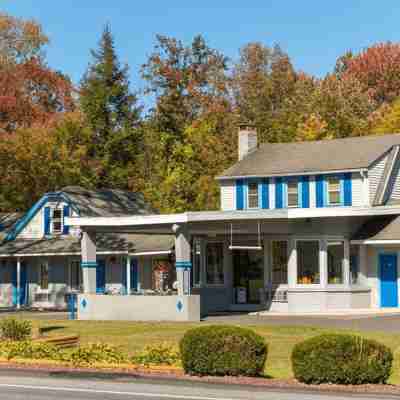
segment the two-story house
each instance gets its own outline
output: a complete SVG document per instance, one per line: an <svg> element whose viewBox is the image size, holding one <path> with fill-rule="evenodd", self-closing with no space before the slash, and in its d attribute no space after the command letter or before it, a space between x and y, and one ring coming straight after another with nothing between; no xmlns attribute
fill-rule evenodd
<svg viewBox="0 0 400 400"><path fill-rule="evenodd" d="M117 190L86 190L80 187L66 187L58 192L47 193L25 213L13 213L6 215L0 215L0 307L65 308L67 295L71 293L79 293L82 289L81 246L81 233L78 227L68 227L65 223L66 217L106 217L149 214L154 212L144 201L143 196L135 193ZM149 290L153 287L152 269L162 262L164 268L168 268L173 250L173 236L121 234L116 231L97 235L96 292L107 294L124 294ZM169 280L175 280L173 275Z"/></svg>
<svg viewBox="0 0 400 400"><path fill-rule="evenodd" d="M221 210L210 212L204 211L167 215L134 216L104 219L96 218L68 218L68 224L80 227L88 239L82 242L82 250L90 244L90 231L105 232L115 229L125 232L156 234L174 234L177 275L180 295L200 295L202 313L232 310L266 310L296 312L391 307L399 307L400 251L400 135L368 136L310 142L283 143L258 145L256 130L246 126L239 129L239 161L217 178L221 189ZM91 291L90 281L94 277L87 275L87 294Z"/></svg>

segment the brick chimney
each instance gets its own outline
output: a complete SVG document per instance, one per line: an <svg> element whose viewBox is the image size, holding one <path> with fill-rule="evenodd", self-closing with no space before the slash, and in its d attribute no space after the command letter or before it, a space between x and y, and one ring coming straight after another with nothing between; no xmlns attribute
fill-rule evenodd
<svg viewBox="0 0 400 400"><path fill-rule="evenodd" d="M242 124L239 126L238 139L238 157L239 161L258 148L257 133L256 128L249 124Z"/></svg>

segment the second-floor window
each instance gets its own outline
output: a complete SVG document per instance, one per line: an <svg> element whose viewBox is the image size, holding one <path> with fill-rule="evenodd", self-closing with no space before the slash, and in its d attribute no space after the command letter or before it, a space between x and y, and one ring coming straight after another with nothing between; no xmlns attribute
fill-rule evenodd
<svg viewBox="0 0 400 400"><path fill-rule="evenodd" d="M248 208L259 208L259 200L258 183L256 182L252 182L248 184Z"/></svg>
<svg viewBox="0 0 400 400"><path fill-rule="evenodd" d="M340 179L337 177L329 177L327 180L327 190L328 204L331 205L337 205L341 203L340 194Z"/></svg>
<svg viewBox="0 0 400 400"><path fill-rule="evenodd" d="M63 221L62 223L63 217L63 213L62 209L53 209L52 218L52 233L55 234L61 234L62 232L62 227Z"/></svg>
<svg viewBox="0 0 400 400"><path fill-rule="evenodd" d="M297 181L293 180L287 182L287 203L288 207L298 207L299 200L298 185Z"/></svg>

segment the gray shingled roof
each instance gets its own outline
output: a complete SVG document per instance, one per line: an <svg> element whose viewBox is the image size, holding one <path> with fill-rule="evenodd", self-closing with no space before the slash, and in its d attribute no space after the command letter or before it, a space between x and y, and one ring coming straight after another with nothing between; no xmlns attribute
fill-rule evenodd
<svg viewBox="0 0 400 400"><path fill-rule="evenodd" d="M352 240L400 240L400 216L384 216L374 217L370 219L364 224L361 227L358 231L352 238Z"/></svg>
<svg viewBox="0 0 400 400"><path fill-rule="evenodd" d="M13 226L24 214L25 213L15 212L11 212L9 213L0 213L0 243L4 240L7 234Z"/></svg>
<svg viewBox="0 0 400 400"><path fill-rule="evenodd" d="M156 212L145 202L143 194L113 189L89 190L76 186L69 186L61 190L73 203L74 207L78 209L82 217L100 217L115 216L138 215L153 213Z"/></svg>
<svg viewBox="0 0 400 400"><path fill-rule="evenodd" d="M151 235L117 234L97 234L96 240L97 250L98 253L107 252L107 253L120 252L126 252L131 254L147 252L160 252L172 250L174 243L174 237L170 235ZM57 238L33 240L19 239L3 243L0 247L0 255L22 255L33 254L38 255L51 253L56 254L64 253L71 254L80 254L81 248L80 239L72 237L55 237Z"/></svg>
<svg viewBox="0 0 400 400"><path fill-rule="evenodd" d="M267 143L262 145L255 151L222 173L220 177L263 176L269 176L286 174L338 171L367 168L394 145L400 144L400 134L387 134L389 135L355 137L349 138L318 141L286 143Z"/></svg>

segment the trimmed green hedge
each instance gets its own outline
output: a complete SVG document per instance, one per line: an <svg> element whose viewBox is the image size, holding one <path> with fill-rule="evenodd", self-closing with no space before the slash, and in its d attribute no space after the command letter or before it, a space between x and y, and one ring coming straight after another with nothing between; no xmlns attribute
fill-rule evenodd
<svg viewBox="0 0 400 400"><path fill-rule="evenodd" d="M309 384L319 384L324 383L347 384L386 383L390 375L392 366L393 356L391 350L384 345L372 340L361 338L363 337L346 334L328 334L315 337L298 344L294 348L292 354L292 366L294 374L297 380Z"/></svg>
<svg viewBox="0 0 400 400"><path fill-rule="evenodd" d="M209 375L222 376L226 375L235 376L255 376L263 374L267 353L267 345L262 337L250 330L233 326L216 325L212 326L207 326L193 329L186 332L180 343L180 350L182 365L186 373L193 375Z"/></svg>

